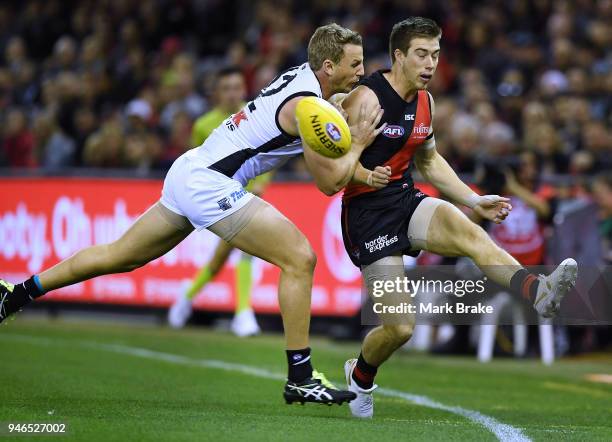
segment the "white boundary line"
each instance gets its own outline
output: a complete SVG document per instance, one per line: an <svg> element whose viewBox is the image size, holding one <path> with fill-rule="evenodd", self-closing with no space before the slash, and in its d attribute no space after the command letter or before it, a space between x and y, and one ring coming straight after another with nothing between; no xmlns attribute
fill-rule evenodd
<svg viewBox="0 0 612 442"><path fill-rule="evenodd" d="M57 338L45 338L16 334L1 334L0 338L18 340L41 345L49 345L72 346L76 344L82 347L96 349L148 359L167 362L176 364L218 369L225 371L235 372L273 380L285 380L287 376L264 369L252 366L210 359L196 359L184 356L141 348L117 344L105 344L88 341ZM475 423L483 426L490 431L502 442L531 442L521 429L500 422L494 418L475 411L457 406L449 406L433 400L427 397L404 392L392 389L379 388L378 393L384 396L398 398L417 405L440 410L461 416Z"/></svg>

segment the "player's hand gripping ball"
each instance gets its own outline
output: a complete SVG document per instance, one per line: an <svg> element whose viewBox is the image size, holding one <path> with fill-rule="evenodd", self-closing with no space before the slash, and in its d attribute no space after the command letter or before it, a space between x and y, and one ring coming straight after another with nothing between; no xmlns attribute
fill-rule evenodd
<svg viewBox="0 0 612 442"><path fill-rule="evenodd" d="M347 122L340 113L333 105L322 99L317 97L306 97L298 102L296 109L296 115L299 131L303 139L311 149L324 156L331 158L337 158L342 156L350 150L351 144L351 135Z"/></svg>

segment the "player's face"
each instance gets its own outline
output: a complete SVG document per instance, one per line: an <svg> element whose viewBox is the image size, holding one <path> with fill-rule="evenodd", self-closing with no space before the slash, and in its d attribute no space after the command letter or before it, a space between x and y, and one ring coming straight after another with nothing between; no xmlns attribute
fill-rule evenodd
<svg viewBox="0 0 612 442"><path fill-rule="evenodd" d="M416 89L426 89L436 70L438 64L440 51L439 38L413 38L411 42L410 46L406 54L396 52L396 61L400 62L403 74L407 82Z"/></svg>
<svg viewBox="0 0 612 442"><path fill-rule="evenodd" d="M234 112L240 107L244 99L246 92L245 82L242 75L238 73L234 73L220 78L217 86L218 102L218 106L229 112Z"/></svg>
<svg viewBox="0 0 612 442"><path fill-rule="evenodd" d="M334 72L332 78L332 82L334 93L346 93L351 91L356 86L360 79L364 75L363 56L363 50L362 46L351 44L346 44L344 47L344 54L341 60L334 67Z"/></svg>

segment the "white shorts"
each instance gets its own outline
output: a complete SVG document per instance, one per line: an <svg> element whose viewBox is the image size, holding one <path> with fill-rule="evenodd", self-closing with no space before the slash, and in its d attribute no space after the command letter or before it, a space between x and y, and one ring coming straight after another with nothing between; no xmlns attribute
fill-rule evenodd
<svg viewBox="0 0 612 442"><path fill-rule="evenodd" d="M197 230L201 230L232 214L246 205L255 196L245 190L241 183L220 173L208 168L202 160L188 152L177 159L172 165L165 178L160 201L166 208L179 215L186 217Z"/></svg>

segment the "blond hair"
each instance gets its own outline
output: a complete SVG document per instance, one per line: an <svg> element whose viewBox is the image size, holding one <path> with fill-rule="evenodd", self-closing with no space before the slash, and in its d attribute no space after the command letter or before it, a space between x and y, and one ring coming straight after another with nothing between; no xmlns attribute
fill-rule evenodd
<svg viewBox="0 0 612 442"><path fill-rule="evenodd" d="M362 38L358 33L334 23L317 28L311 38L308 45L308 61L310 66L313 71L319 70L327 58L334 63L339 63L342 58L344 51L344 45L351 44L362 46Z"/></svg>

